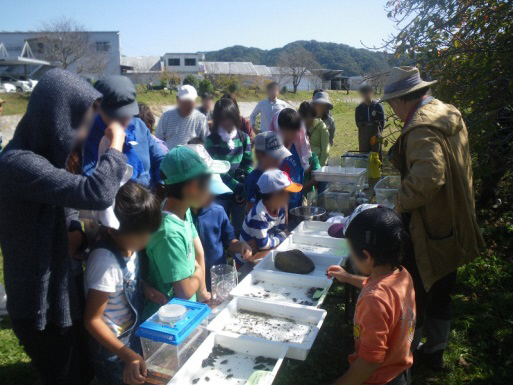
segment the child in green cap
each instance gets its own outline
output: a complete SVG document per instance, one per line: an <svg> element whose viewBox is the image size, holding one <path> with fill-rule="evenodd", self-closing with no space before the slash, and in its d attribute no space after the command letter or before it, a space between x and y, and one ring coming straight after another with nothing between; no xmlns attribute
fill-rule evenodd
<svg viewBox="0 0 513 385"><path fill-rule="evenodd" d="M210 197L209 187L211 174L219 174L226 173L230 167L229 162L212 160L202 145L189 145L174 148L166 155L161 164L161 178L165 188L166 200L163 207L163 214L162 223L159 229L153 236L146 250L149 261L147 283L170 299L174 297L189 300L208 301L210 297L205 285L204 253L202 245L192 219L190 208L201 208L206 204ZM147 301L143 316L147 318L157 311L160 305L152 301Z"/></svg>

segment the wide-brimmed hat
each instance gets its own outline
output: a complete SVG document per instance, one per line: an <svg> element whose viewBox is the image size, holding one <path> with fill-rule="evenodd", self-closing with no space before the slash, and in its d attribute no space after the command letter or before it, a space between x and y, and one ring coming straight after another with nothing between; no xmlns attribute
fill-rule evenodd
<svg viewBox="0 0 513 385"><path fill-rule="evenodd" d="M312 101L313 104L323 104L327 105L329 110L333 109L333 105L330 101L329 99L329 95L325 92L320 91L315 94Z"/></svg>
<svg viewBox="0 0 513 385"><path fill-rule="evenodd" d="M409 94L422 88L425 88L437 82L435 81L424 81L420 76L419 70L417 68L408 66L402 66L400 67L393 67L390 72L384 86L384 94L378 102L382 102Z"/></svg>

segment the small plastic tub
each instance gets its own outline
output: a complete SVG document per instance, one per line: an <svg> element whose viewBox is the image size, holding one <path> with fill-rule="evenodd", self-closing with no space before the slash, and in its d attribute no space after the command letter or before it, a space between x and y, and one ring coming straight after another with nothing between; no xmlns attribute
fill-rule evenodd
<svg viewBox="0 0 513 385"><path fill-rule="evenodd" d="M376 203L391 208L395 208L395 199L399 188L401 184L401 178L398 176L387 176L381 180L376 184L374 188L376 196Z"/></svg>

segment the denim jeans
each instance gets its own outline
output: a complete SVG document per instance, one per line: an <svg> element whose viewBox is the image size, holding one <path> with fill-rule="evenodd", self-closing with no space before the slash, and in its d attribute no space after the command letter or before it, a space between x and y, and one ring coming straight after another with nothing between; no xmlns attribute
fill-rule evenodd
<svg viewBox="0 0 513 385"><path fill-rule="evenodd" d="M232 225L234 229L236 239L239 239L240 232L246 215L245 207L245 203L241 204L238 204L233 196L233 198L227 198L229 199L221 198L216 199L216 203L220 205L224 208L227 215L230 220Z"/></svg>

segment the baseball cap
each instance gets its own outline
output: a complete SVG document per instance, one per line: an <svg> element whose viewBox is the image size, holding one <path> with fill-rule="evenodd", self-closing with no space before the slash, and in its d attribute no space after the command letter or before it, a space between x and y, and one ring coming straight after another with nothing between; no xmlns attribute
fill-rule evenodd
<svg viewBox="0 0 513 385"><path fill-rule="evenodd" d="M262 151L271 157L275 159L284 159L292 155L290 151L283 145L280 138L275 133L270 131L260 133L256 136L254 140L255 150Z"/></svg>
<svg viewBox="0 0 513 385"><path fill-rule="evenodd" d="M292 182L289 176L281 170L276 169L274 170L269 170L263 173L258 180L257 184L262 194L269 194L284 190L294 193L301 191L303 187L301 184Z"/></svg>
<svg viewBox="0 0 513 385"><path fill-rule="evenodd" d="M340 223L333 224L328 230L328 234L332 237L337 238L344 238L348 228L352 221L362 212L366 210L373 209L379 207L384 207L377 204L362 204L355 208L355 209L349 216L345 217L343 221Z"/></svg>
<svg viewBox="0 0 513 385"><path fill-rule="evenodd" d="M132 117L140 113L136 97L136 90L134 84L127 77L119 75L112 75L96 82L95 87L103 96L100 103L100 106L103 112L108 116L114 119Z"/></svg>
<svg viewBox="0 0 513 385"><path fill-rule="evenodd" d="M220 175L218 174L212 174L210 181L210 190L211 194L216 195L220 195L229 193L233 193L233 192L222 180Z"/></svg>
<svg viewBox="0 0 513 385"><path fill-rule="evenodd" d="M186 100L195 101L198 97L197 91L196 90L193 86L189 85L184 85L178 88L177 98L181 100Z"/></svg>
<svg viewBox="0 0 513 385"><path fill-rule="evenodd" d="M185 146L179 146L174 148L168 152L162 161L160 168L165 177L162 182L167 185L179 183L199 176L203 174L217 174L227 172L230 168L229 162L223 161L214 161L206 151L202 145L189 145Z"/></svg>

